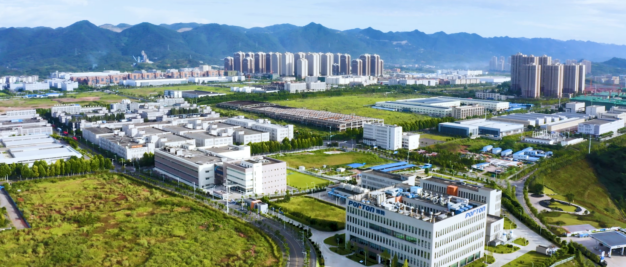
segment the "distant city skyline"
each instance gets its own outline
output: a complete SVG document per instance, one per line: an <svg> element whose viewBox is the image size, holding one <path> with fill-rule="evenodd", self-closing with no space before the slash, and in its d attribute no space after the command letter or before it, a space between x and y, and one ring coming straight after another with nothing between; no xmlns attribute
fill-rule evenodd
<svg viewBox="0 0 626 267"><path fill-rule="evenodd" d="M551 38L561 40L577 40L626 45L626 36L619 34L625 28L626 20L622 15L626 10L626 2L614 0L557 0L549 1L531 0L523 1L477 0L470 1L456 0L441 1L429 0L386 3L374 0L347 0L337 1L319 0L287 2L274 0L256 1L249 0L231 1L206 1L194 0L166 1L157 0L149 1L142 0L130 1L61 0L54 2L39 0L23 0L19 1L0 1L0 27L65 27L77 21L88 20L97 25L126 23L135 24L146 22L154 24L188 22L225 24L244 27L261 27L286 23L301 26L314 22L333 29L342 30L371 27L383 31L410 31L417 30L430 34L437 32L456 33L462 32L473 33L486 37L497 37L501 36L535 38Z"/></svg>

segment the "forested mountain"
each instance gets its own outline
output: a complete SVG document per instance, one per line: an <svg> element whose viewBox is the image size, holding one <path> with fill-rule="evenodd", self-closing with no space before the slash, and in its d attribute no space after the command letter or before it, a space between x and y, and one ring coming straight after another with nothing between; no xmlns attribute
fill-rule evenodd
<svg viewBox="0 0 626 267"><path fill-rule="evenodd" d="M301 27L288 24L284 24L246 29L242 27L216 24L183 23L158 25L143 23L135 25L121 24L116 25L106 24L99 27L87 21L81 21L64 28L0 28L0 75L10 73L33 73L46 74L52 70L77 71L111 69L132 70L133 55L138 56L144 49L155 65L141 65L134 68L173 68L198 65L200 61L211 64L221 64L221 59L237 51L318 52L348 53L357 58L362 53L378 53L386 63L409 64L426 64L455 67L486 67L490 56L507 56L519 52L538 55L546 54L558 59L588 59L594 61L604 61L616 57L626 58L626 46L577 41L563 41L541 38L534 39L501 37L484 38L476 34L463 33L449 34L441 32L427 34L416 30L409 32L384 32L370 28L339 31L313 23Z"/></svg>

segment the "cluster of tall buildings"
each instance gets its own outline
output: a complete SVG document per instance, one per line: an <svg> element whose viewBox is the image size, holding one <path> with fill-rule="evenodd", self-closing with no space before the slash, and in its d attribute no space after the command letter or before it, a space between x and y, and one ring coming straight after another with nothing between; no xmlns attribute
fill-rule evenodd
<svg viewBox="0 0 626 267"><path fill-rule="evenodd" d="M504 56L496 57L498 56L494 56L490 59L489 64L489 70L492 71L496 71L500 72L508 70L510 67L510 62L507 63Z"/></svg>
<svg viewBox="0 0 626 267"><path fill-rule="evenodd" d="M383 72L383 61L378 54L363 54L357 59L353 60L349 54L335 53L300 52L296 53L262 52L237 52L231 57L224 58L224 71L235 71L246 74L275 74L283 76L288 76L303 79L308 76L356 75L361 76L381 76Z"/></svg>
<svg viewBox="0 0 626 267"><path fill-rule="evenodd" d="M583 93L584 89L586 71L586 67L584 63L568 62L565 65L553 62L551 57L546 55L538 57L533 55L529 56L519 53L511 57L511 90L520 90L522 97L531 98L538 98L542 96L560 98L564 93L569 94Z"/></svg>

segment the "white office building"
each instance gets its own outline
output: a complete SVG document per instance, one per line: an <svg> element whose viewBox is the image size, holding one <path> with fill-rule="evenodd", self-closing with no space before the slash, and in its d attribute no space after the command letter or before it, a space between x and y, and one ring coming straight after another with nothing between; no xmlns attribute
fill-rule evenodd
<svg viewBox="0 0 626 267"><path fill-rule="evenodd" d="M237 129L233 134L233 138L234 142L241 144L247 145L251 143L255 143L264 142L270 141L270 134L267 132L258 131L250 129L240 128L242 129Z"/></svg>
<svg viewBox="0 0 626 267"><path fill-rule="evenodd" d="M402 134L402 148L410 150L413 150L419 148L420 135L419 134L406 132Z"/></svg>
<svg viewBox="0 0 626 267"><path fill-rule="evenodd" d="M286 175L287 167L285 162L266 157L256 157L246 160L226 162L223 167L225 184L231 186L231 190L237 191L246 195L279 193L287 190L287 182Z"/></svg>
<svg viewBox="0 0 626 267"><path fill-rule="evenodd" d="M500 233L503 219L498 218L488 223L487 204L452 195L436 194L417 186L399 184L370 192L350 196L347 201L346 212L346 240L359 248L368 251L368 257L385 265L390 264L379 256L385 252L398 259L399 265L406 260L411 267L438 267L463 266L484 256L484 245L489 241L485 233Z"/></svg>
<svg viewBox="0 0 626 267"><path fill-rule="evenodd" d="M286 82L284 85L284 90L290 93L295 93L306 92L307 90L307 83L299 82L294 83L290 82Z"/></svg>
<svg viewBox="0 0 626 267"><path fill-rule="evenodd" d="M375 146L388 150L396 150L402 147L402 127L394 125L388 125L381 123L364 123L363 126L363 142L368 145Z"/></svg>

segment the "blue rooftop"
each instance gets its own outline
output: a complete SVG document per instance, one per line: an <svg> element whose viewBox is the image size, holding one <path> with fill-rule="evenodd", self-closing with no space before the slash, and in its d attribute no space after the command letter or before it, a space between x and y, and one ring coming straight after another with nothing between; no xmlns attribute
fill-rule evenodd
<svg viewBox="0 0 626 267"><path fill-rule="evenodd" d="M381 165L375 166L370 169L375 170L380 170L388 168L396 167L400 166L405 165L408 163L406 162L395 162L397 163L392 163Z"/></svg>
<svg viewBox="0 0 626 267"><path fill-rule="evenodd" d="M358 168L363 166L367 164L365 163L350 163L352 164L347 164L348 167L354 168Z"/></svg>

